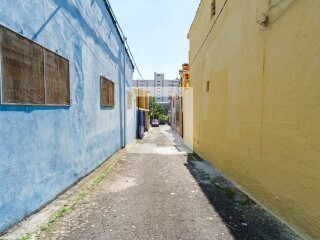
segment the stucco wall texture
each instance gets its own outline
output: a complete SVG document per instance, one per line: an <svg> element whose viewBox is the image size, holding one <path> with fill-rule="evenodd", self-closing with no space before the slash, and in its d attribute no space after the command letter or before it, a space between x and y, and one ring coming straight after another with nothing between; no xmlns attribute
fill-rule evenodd
<svg viewBox="0 0 320 240"><path fill-rule="evenodd" d="M183 137L184 141L189 148L193 149L193 101L193 89L192 87L190 88L183 88L182 92L183 110Z"/></svg>
<svg viewBox="0 0 320 240"><path fill-rule="evenodd" d="M135 107L129 108L123 106L126 101L126 91L131 91L133 68L122 42L103 0L84 1L76 0L36 0L30 1L16 0L14 1L0 1L0 23L68 59L70 63L71 107L33 106L12 106L0 105L0 232L23 218L54 198L62 191L95 168L124 145L124 135L126 144L135 138ZM115 107L109 108L100 108L100 78L101 74L115 82Z"/></svg>
<svg viewBox="0 0 320 240"><path fill-rule="evenodd" d="M302 235L310 239L320 239L320 83L320 34L318 25L320 21L320 0L245 0L241 1L231 0L216 0L216 15L211 20L210 11L211 0L202 0L189 33L190 47L190 78L194 93L194 150L223 172L254 198ZM199 53L200 48L212 26L212 30ZM268 27L262 26L266 16L268 16ZM225 6L218 20L216 20L225 3ZM209 92L205 91L209 81Z"/></svg>

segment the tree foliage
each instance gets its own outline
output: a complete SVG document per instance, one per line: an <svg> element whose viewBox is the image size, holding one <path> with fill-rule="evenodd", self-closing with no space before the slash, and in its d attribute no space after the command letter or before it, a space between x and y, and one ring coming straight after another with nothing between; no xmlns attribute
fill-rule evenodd
<svg viewBox="0 0 320 240"><path fill-rule="evenodd" d="M149 100L149 107L151 114L151 118L154 119L158 119L163 121L167 121L168 119L167 115L167 111L165 107L159 103L156 102L154 97L150 97Z"/></svg>

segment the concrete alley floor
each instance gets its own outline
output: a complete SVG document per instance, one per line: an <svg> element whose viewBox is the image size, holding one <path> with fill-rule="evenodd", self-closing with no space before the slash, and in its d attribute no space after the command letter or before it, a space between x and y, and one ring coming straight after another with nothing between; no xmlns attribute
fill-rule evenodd
<svg viewBox="0 0 320 240"><path fill-rule="evenodd" d="M47 228L42 227L42 230L37 233L37 239L94 239L98 240L111 239L217 239L225 240L232 239L301 239L292 231L261 208L235 187L207 163L188 151L180 138L166 125L159 128L154 128L151 134L129 148L115 164L106 177L99 185L86 195L78 201Z"/></svg>

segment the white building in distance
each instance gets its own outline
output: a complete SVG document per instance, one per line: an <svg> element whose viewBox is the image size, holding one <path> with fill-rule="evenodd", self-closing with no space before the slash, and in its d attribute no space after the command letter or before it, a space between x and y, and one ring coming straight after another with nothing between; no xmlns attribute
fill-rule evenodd
<svg viewBox="0 0 320 240"><path fill-rule="evenodd" d="M147 90L150 92L150 96L155 97L155 101L159 103L163 103L164 105L169 104L170 100L169 99L172 95L173 94L178 94L179 83L179 79L169 80L164 79L164 74L154 73L154 79L152 80L133 80L133 87L139 88L140 89Z"/></svg>

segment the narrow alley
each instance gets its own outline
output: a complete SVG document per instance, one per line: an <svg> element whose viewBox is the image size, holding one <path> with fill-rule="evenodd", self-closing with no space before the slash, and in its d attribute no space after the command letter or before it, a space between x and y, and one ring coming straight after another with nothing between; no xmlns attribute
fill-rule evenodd
<svg viewBox="0 0 320 240"><path fill-rule="evenodd" d="M287 239L299 239L293 232L258 206L244 194L238 190L219 173L208 164L189 152L181 139L168 125L153 128L152 132L142 140L130 146L109 172L105 179L92 191L75 204L49 227L38 231L36 236L40 239L196 239ZM74 198L76 192L68 198ZM11 240L12 234L6 236Z"/></svg>
<svg viewBox="0 0 320 240"><path fill-rule="evenodd" d="M146 239L297 240L320 240L320 107L320 37L318 24L320 20L320 0L243 0L144 1L114 0L32 0L0 1L0 240L117 239L121 240Z"/></svg>

